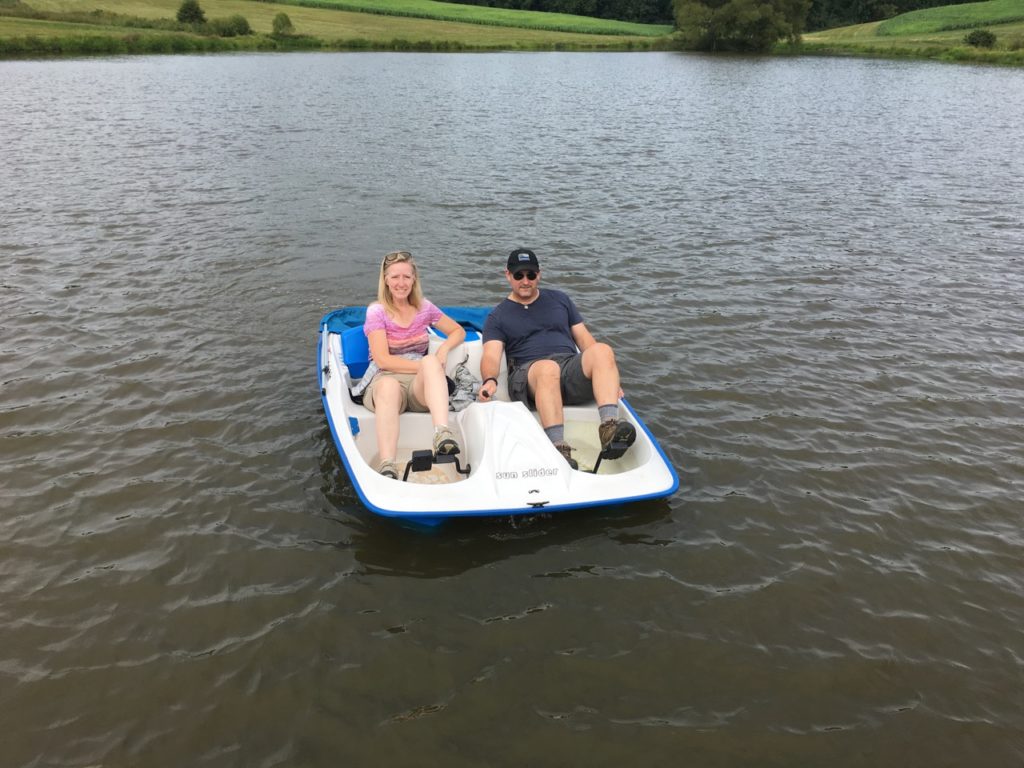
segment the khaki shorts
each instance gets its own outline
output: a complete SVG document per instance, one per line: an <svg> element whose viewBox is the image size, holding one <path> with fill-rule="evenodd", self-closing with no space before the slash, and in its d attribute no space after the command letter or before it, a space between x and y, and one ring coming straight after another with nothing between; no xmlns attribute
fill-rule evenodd
<svg viewBox="0 0 1024 768"><path fill-rule="evenodd" d="M375 411L374 402L374 391L377 384L382 378L397 378L401 387L401 396L399 408L399 413L406 411L419 412L427 412L428 408L418 400L412 390L412 384L416 374L384 371L378 371L363 394L363 405L371 411Z"/></svg>

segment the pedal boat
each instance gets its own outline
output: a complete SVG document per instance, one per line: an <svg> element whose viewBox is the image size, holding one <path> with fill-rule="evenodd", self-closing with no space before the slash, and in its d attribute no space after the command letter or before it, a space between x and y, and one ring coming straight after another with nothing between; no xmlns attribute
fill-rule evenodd
<svg viewBox="0 0 1024 768"><path fill-rule="evenodd" d="M362 503L376 514L433 526L451 517L527 515L626 503L669 496L678 489L678 476L653 435L626 400L619 400L619 417L630 421L636 429L637 439L627 451L613 444L602 456L598 442L598 414L595 404L565 407L566 440L572 444L579 469L573 470L551 443L541 427L536 412L508 398L506 363L502 362L498 390L490 403L473 402L459 412L449 412L449 425L459 442L460 452L454 456L435 456L431 450L433 429L429 413L402 413L398 451L399 480L380 476L374 416L350 392L369 364L369 350L362 328L366 307L347 307L327 313L319 323L318 374L323 405L330 430L347 473ZM466 340L448 354L448 372L463 361L479 381L482 350L482 327L490 308L442 307L443 311L466 328ZM431 331L431 352L443 341Z"/></svg>

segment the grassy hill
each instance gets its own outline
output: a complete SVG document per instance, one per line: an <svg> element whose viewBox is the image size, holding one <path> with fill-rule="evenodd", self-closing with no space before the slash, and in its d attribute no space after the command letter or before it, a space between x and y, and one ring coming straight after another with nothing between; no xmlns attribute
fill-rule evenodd
<svg viewBox="0 0 1024 768"><path fill-rule="evenodd" d="M181 0L0 0L0 57L247 50L647 50L675 48L670 26L637 24L575 16L499 9L425 0L199 0L208 20L244 16L254 34L226 37L176 24L175 17ZM936 59L1024 66L1024 0L989 0L982 2L915 11L888 20L812 33L797 47L779 46L778 53ZM963 40L968 31L985 29L996 36L992 48L971 46ZM294 35L272 35L274 17L285 12L294 26Z"/></svg>
<svg viewBox="0 0 1024 768"><path fill-rule="evenodd" d="M254 35L222 37L180 27L174 21L180 0L0 0L0 56L65 55L112 53L314 49L471 50L615 50L669 48L671 26L637 24L564 15L514 11L419 0L297 0L275 3L252 0L199 0L208 21L239 15L247 19ZM271 35L274 16L286 12L295 30L288 38Z"/></svg>
<svg viewBox="0 0 1024 768"><path fill-rule="evenodd" d="M619 35L636 35L646 37L664 36L673 33L673 27L665 25L644 24L565 14L513 10L444 2L437 0L280 0L287 4L305 7L334 9L403 17L411 17L499 26L592 34Z"/></svg>
<svg viewBox="0 0 1024 768"><path fill-rule="evenodd" d="M802 53L876 56L888 58L932 58L949 61L977 62L1018 66L1024 65L1024 0L989 0L985 2L939 7L906 13L888 20L828 30L805 35L801 49ZM971 30L985 29L995 35L995 44L990 48L975 47L966 43L964 38Z"/></svg>

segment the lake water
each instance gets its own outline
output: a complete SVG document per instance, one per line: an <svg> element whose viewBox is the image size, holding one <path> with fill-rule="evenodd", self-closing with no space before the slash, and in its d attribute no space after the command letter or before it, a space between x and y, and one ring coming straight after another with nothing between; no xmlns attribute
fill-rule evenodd
<svg viewBox="0 0 1024 768"><path fill-rule="evenodd" d="M951 766L1019 766L1024 760L1024 337L1024 152L1024 74L1020 70L861 60L718 58L673 54L371 54L134 57L52 62L0 62L0 386L0 748L7 766ZM616 345L627 395L679 470L682 487L670 500L523 520L464 520L427 533L374 517L359 505L326 428L315 376L317 320L329 309L372 299L381 254L406 247L419 257L427 295L440 304L493 304L504 294L503 257L519 245L537 250L547 284L570 291L595 335Z"/></svg>

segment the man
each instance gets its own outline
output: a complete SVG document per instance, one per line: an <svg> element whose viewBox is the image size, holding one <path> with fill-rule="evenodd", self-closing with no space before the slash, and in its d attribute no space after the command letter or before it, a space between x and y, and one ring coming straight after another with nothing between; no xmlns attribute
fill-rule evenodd
<svg viewBox="0 0 1024 768"><path fill-rule="evenodd" d="M490 314L485 322L481 366L482 383L478 399L489 402L496 390L502 352L507 355L510 398L535 406L546 433L574 470L578 466L571 456L572 448L565 440L563 405L596 401L600 416L599 436L602 454L609 458L617 458L635 441L636 433L632 424L618 418L618 399L622 395L619 373L611 347L594 339L568 294L551 288L539 289L540 267L536 255L530 249L517 249L509 255L504 273L512 291Z"/></svg>

